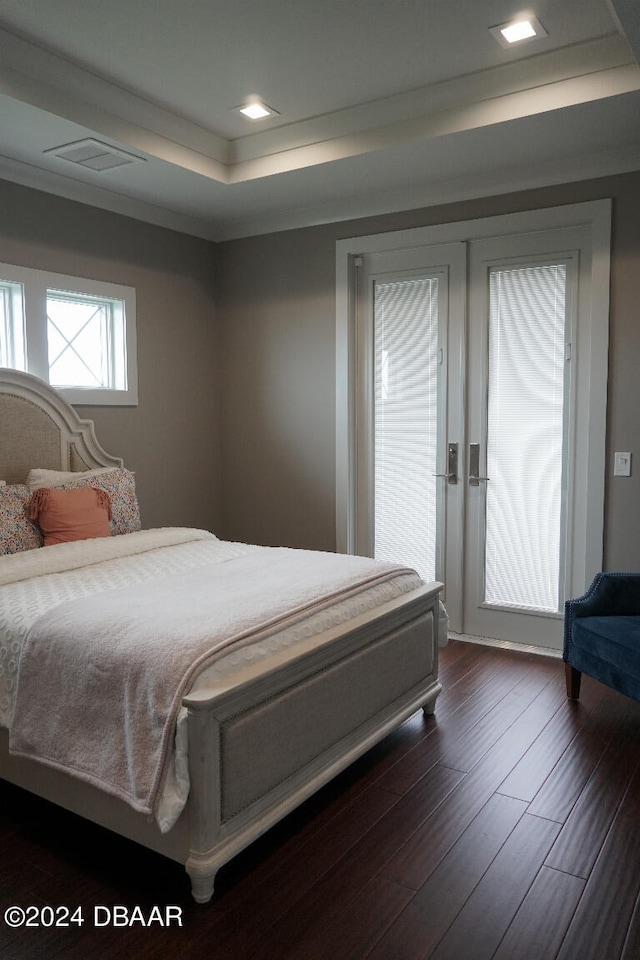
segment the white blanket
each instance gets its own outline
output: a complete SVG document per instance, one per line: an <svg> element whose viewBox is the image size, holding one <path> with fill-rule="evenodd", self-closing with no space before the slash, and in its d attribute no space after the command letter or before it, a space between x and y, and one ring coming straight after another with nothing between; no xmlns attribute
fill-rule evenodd
<svg viewBox="0 0 640 960"><path fill-rule="evenodd" d="M64 603L38 619L30 631L22 652L9 749L92 782L148 815L156 812L165 773L173 750L173 731L182 698L198 672L231 646L238 648L313 615L333 600L357 594L374 583L406 575L407 569L362 558L274 548L252 548L250 555L243 554L210 568Z"/></svg>

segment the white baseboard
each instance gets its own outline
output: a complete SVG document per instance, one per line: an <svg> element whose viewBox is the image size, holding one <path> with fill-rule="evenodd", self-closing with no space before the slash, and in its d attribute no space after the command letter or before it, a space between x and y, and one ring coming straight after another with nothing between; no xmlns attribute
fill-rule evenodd
<svg viewBox="0 0 640 960"><path fill-rule="evenodd" d="M558 659L562 659L562 650L508 641L449 632L449 638L466 642L506 649L524 653L533 654L550 657Z"/></svg>

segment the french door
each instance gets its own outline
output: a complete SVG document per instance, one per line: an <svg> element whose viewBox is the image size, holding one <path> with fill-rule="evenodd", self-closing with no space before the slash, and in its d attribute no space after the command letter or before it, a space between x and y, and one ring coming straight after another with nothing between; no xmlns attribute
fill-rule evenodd
<svg viewBox="0 0 640 960"><path fill-rule="evenodd" d="M602 521L584 508L588 498L579 469L592 438L582 436L590 427L580 408L581 380L577 365L581 309L592 317L592 256L589 228L580 226L368 252L354 259L353 283L354 357L352 493L354 506L351 545L353 552L406 562L426 579L441 579L452 631L549 648L561 647L564 600L585 587L585 543L599 534L580 532L580 523Z"/></svg>
<svg viewBox="0 0 640 960"><path fill-rule="evenodd" d="M581 256L586 257L582 228L475 242L469 245L469 306L467 330L467 442L464 569L463 632L557 649L561 645L564 601L571 585L571 512L568 508L574 494L572 469L576 423L573 349L577 336Z"/></svg>
<svg viewBox="0 0 640 960"><path fill-rule="evenodd" d="M467 250L464 243L377 253L362 258L358 268L357 336L356 487L355 552L383 559L400 560L414 567L425 580L439 580L445 583L445 601L451 619L461 602L462 563L463 527L460 432L464 417L461 366L464 360L464 329Z"/></svg>

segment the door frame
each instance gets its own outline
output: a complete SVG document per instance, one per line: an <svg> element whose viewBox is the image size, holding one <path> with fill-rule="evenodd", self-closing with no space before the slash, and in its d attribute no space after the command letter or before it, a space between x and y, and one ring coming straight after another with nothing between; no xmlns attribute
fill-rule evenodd
<svg viewBox="0 0 640 960"><path fill-rule="evenodd" d="M581 305L584 334L576 383L578 422L573 467L575 481L573 510L574 516L571 549L575 559L569 590L572 596L580 595L602 567L604 518L607 377L609 326L609 280L612 200L606 199L545 209L518 212L499 216L344 239L336 244L336 550L345 553L354 553L356 512L356 414L357 408L356 347L357 260L366 254L409 248L493 238L584 225L591 229L592 259L588 304Z"/></svg>

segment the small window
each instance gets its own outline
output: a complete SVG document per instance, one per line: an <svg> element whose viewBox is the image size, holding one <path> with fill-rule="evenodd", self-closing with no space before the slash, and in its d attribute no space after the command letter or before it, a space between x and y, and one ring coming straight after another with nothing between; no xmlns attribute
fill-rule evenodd
<svg viewBox="0 0 640 960"><path fill-rule="evenodd" d="M24 339L23 284L16 282L0 281L0 366L21 369L25 369Z"/></svg>
<svg viewBox="0 0 640 960"><path fill-rule="evenodd" d="M50 383L59 388L94 388L111 390L126 389L126 354L123 335L125 312L124 301L69 293L63 291L47 290L47 333Z"/></svg>
<svg viewBox="0 0 640 960"><path fill-rule="evenodd" d="M137 404L135 315L135 292L132 288L0 264L0 364L33 373L51 384L71 403L91 405Z"/></svg>

